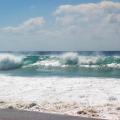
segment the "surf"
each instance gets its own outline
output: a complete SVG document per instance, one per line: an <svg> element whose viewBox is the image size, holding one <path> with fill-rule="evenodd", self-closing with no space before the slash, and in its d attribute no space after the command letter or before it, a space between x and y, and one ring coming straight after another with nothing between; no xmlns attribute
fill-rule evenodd
<svg viewBox="0 0 120 120"><path fill-rule="evenodd" d="M109 55L96 53L97 54L93 53L88 54L88 52L83 52L85 53L79 52L64 52L56 53L52 52L44 53L31 52L27 53L0 53L0 73L1 75L4 71L4 74L9 73L13 75L29 75L27 76L34 75L40 75L38 76L45 75L53 75L72 76L96 76L111 76L120 77L120 55L115 55L114 53Z"/></svg>
<svg viewBox="0 0 120 120"><path fill-rule="evenodd" d="M16 56L11 54L0 54L0 70L7 70L16 69L21 67L23 63L22 62L22 58Z"/></svg>

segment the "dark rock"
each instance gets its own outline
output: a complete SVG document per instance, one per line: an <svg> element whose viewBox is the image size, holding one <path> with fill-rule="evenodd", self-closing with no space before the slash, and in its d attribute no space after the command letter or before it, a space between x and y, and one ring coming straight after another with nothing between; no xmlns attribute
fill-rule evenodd
<svg viewBox="0 0 120 120"><path fill-rule="evenodd" d="M8 106L8 109L14 109L14 107L12 106Z"/></svg>
<svg viewBox="0 0 120 120"><path fill-rule="evenodd" d="M116 110L120 110L120 107L117 107Z"/></svg>
<svg viewBox="0 0 120 120"><path fill-rule="evenodd" d="M84 114L84 115L88 113L82 110L80 111L78 111L77 114Z"/></svg>
<svg viewBox="0 0 120 120"><path fill-rule="evenodd" d="M36 103L30 103L29 106L29 108L31 108L37 105Z"/></svg>

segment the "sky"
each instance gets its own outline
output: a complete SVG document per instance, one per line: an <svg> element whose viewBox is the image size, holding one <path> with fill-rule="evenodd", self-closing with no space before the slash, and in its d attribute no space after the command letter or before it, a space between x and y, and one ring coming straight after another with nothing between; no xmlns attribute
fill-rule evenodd
<svg viewBox="0 0 120 120"><path fill-rule="evenodd" d="M110 51L120 51L120 0L0 0L0 51Z"/></svg>

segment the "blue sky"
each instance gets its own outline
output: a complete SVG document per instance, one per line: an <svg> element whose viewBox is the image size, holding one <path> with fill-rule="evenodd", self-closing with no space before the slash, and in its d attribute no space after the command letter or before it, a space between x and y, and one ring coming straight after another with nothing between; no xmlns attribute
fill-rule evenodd
<svg viewBox="0 0 120 120"><path fill-rule="evenodd" d="M120 24L120 1L118 0L90 0L0 0L0 50L120 50L119 46L120 44L120 34L119 36L120 28L118 27ZM66 44L69 43L69 46ZM29 42L29 46L27 45Z"/></svg>
<svg viewBox="0 0 120 120"><path fill-rule="evenodd" d="M0 26L13 25L17 24L31 17L42 16L43 16L48 19L53 19L51 18L51 14L59 5L68 4L76 4L85 3L94 2L98 2L101 0L0 0L0 18L1 18L0 22Z"/></svg>
<svg viewBox="0 0 120 120"><path fill-rule="evenodd" d="M42 16L43 16L49 19L51 17L51 13L60 5L67 4L71 4L76 5L74 4L89 3L94 2L94 3L102 1L100 0L0 0L0 18L1 18L0 22L0 26L9 25L13 25L25 20L26 19L31 17ZM120 1L118 0L112 0L115 1Z"/></svg>

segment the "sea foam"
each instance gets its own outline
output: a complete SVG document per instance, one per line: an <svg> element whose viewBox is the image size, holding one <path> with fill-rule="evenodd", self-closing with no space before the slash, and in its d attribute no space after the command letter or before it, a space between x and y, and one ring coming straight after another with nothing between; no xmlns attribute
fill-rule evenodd
<svg viewBox="0 0 120 120"><path fill-rule="evenodd" d="M0 54L0 70L5 70L14 69L18 68L22 66L22 58L11 54Z"/></svg>
<svg viewBox="0 0 120 120"><path fill-rule="evenodd" d="M78 54L73 52L68 52L70 53L66 53L61 56L61 62L66 65L77 65L79 62L79 55Z"/></svg>
<svg viewBox="0 0 120 120"><path fill-rule="evenodd" d="M119 120L119 110L117 110L120 104L120 90L119 92L120 84L120 79L110 78L77 78L57 77L17 77L0 75L0 101L4 101L0 103L0 108L11 108L11 106L16 109L38 110L39 111L44 110L48 112L54 111L55 112L67 113L67 112L72 114L77 113L81 113L81 116L82 115L81 111L86 112L87 112L86 115L88 118L89 114L90 108L93 109L94 108L99 116L101 117L99 118L105 118L110 120ZM27 103L32 103L33 102L36 104L29 104ZM21 104L17 102L22 101ZM114 119L113 118L114 115Z"/></svg>

